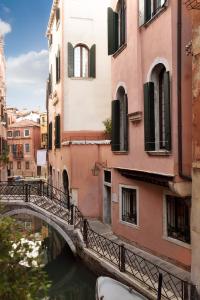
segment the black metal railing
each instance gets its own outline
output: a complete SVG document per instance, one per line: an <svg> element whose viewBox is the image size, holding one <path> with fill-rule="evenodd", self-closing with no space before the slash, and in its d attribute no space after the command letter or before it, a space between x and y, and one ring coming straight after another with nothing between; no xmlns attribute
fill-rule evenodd
<svg viewBox="0 0 200 300"><path fill-rule="evenodd" d="M117 243L94 231L90 226L87 220L83 218L83 216L78 207L72 204L70 197L62 191L47 183L42 181L20 181L18 182L0 182L0 200L13 201L23 201L33 203L42 209L44 209L65 221L67 224L79 227L82 233L85 244L87 248L93 251L102 258L108 261L121 271L130 275L136 280L140 282L156 293L158 290L163 299L174 300L188 300L191 287L190 283L181 279L165 270L161 267L152 263L151 261L135 253L131 250L127 248L122 244ZM162 288L159 286L160 278L162 278Z"/></svg>

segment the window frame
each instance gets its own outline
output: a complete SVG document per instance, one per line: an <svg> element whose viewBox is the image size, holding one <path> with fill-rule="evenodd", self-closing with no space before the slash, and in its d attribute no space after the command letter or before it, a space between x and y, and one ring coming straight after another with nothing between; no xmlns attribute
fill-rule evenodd
<svg viewBox="0 0 200 300"><path fill-rule="evenodd" d="M119 184L119 221L120 223L136 229L139 229L140 224L139 219L140 219L139 212L139 188L136 186L127 185L123 184ZM136 224L132 223L122 220L122 190L123 188L127 189L131 189L136 191Z"/></svg>
<svg viewBox="0 0 200 300"><path fill-rule="evenodd" d="M22 165L21 167L21 161L17 161L17 169L20 170L21 170ZM20 166L20 167L19 168L19 166Z"/></svg>
<svg viewBox="0 0 200 300"><path fill-rule="evenodd" d="M30 137L30 129L26 128L25 130L24 128L24 137ZM27 136L25 133L27 130L29 132Z"/></svg>
<svg viewBox="0 0 200 300"><path fill-rule="evenodd" d="M125 45L127 41L127 7L126 0L118 0L117 6L116 10L115 10L118 16L118 47L117 51Z"/></svg>
<svg viewBox="0 0 200 300"><path fill-rule="evenodd" d="M24 148L25 153L30 153L30 144L29 143L25 143L24 146L25 150ZM28 144L28 148L29 150L28 152L26 147Z"/></svg>
<svg viewBox="0 0 200 300"><path fill-rule="evenodd" d="M21 130L14 130L13 133L13 138L16 138L21 136L20 131ZM16 135L15 134L16 132L20 133Z"/></svg>
<svg viewBox="0 0 200 300"><path fill-rule="evenodd" d="M90 50L88 46L84 44L80 43L78 44L74 47L74 78L90 78ZM76 57L75 52L76 48L80 48L80 61L79 66L80 76L76 76L75 74L76 64ZM87 68L87 76L83 76L83 48L87 50L87 57L88 61Z"/></svg>
<svg viewBox="0 0 200 300"><path fill-rule="evenodd" d="M12 138L13 136L13 131L12 130L8 130L7 133L7 138ZM10 137L9 134L9 133L11 133Z"/></svg>
<svg viewBox="0 0 200 300"><path fill-rule="evenodd" d="M30 169L30 162L29 161L25 161L25 169L28 170ZM28 166L28 167L27 168L27 166Z"/></svg>

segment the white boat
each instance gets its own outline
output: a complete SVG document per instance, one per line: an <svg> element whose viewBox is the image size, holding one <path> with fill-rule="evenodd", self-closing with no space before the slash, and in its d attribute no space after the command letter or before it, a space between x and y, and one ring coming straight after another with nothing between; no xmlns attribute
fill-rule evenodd
<svg viewBox="0 0 200 300"><path fill-rule="evenodd" d="M147 298L146 298L137 292L133 289L109 277L98 277L96 284L96 300L147 300Z"/></svg>

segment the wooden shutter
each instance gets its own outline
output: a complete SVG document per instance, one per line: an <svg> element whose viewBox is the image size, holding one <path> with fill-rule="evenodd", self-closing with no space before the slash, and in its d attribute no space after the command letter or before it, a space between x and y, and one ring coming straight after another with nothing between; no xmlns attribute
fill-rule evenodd
<svg viewBox="0 0 200 300"><path fill-rule="evenodd" d="M89 76L93 78L97 77L96 76L96 46L95 44L91 47L90 52L90 72Z"/></svg>
<svg viewBox="0 0 200 300"><path fill-rule="evenodd" d="M154 107L154 84L153 82L149 82L144 84L144 126L145 146L145 151L151 151L155 150L155 126Z"/></svg>
<svg viewBox="0 0 200 300"><path fill-rule="evenodd" d="M60 56L60 49L58 52L58 83L60 81L61 73L61 69Z"/></svg>
<svg viewBox="0 0 200 300"><path fill-rule="evenodd" d="M151 1L149 0L144 0L144 16L145 22L149 21L151 18Z"/></svg>
<svg viewBox="0 0 200 300"><path fill-rule="evenodd" d="M52 122L50 122L49 125L48 140L48 149L51 150L52 148Z"/></svg>
<svg viewBox="0 0 200 300"><path fill-rule="evenodd" d="M171 149L171 124L170 107L170 76L169 72L165 72L164 75L164 115L165 133L165 138L166 144L165 148L170 151Z"/></svg>
<svg viewBox="0 0 200 300"><path fill-rule="evenodd" d="M60 115L57 115L55 119L55 146L56 148L60 148Z"/></svg>
<svg viewBox="0 0 200 300"><path fill-rule="evenodd" d="M108 30L108 55L112 55L113 54L117 51L118 47L118 14L113 11L112 8L108 8L107 14Z"/></svg>
<svg viewBox="0 0 200 300"><path fill-rule="evenodd" d="M74 77L74 49L72 44L70 43L68 43L68 77Z"/></svg>
<svg viewBox="0 0 200 300"><path fill-rule="evenodd" d="M128 101L127 94L125 94L124 97L124 151L128 151Z"/></svg>
<svg viewBox="0 0 200 300"><path fill-rule="evenodd" d="M119 151L120 149L120 101L118 100L113 100L112 103L112 136L111 147L112 151Z"/></svg>

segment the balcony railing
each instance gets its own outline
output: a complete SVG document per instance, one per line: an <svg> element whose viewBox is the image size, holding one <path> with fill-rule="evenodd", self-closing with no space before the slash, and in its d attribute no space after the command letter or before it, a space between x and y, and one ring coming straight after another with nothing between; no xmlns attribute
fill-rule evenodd
<svg viewBox="0 0 200 300"><path fill-rule="evenodd" d="M185 4L186 6L189 10L193 9L197 9L200 10L200 0L185 0Z"/></svg>

